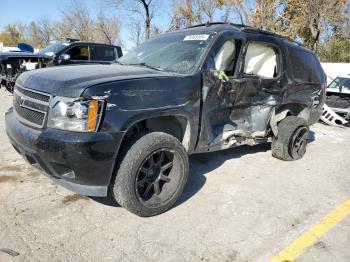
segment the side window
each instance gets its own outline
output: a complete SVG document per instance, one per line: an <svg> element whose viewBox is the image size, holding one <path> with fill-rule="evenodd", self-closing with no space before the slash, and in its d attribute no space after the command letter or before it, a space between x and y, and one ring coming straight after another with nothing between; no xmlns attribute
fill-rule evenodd
<svg viewBox="0 0 350 262"><path fill-rule="evenodd" d="M340 92L340 90L341 82L342 82L340 78L336 78L336 79L332 81L330 85L328 86L328 90L331 91Z"/></svg>
<svg viewBox="0 0 350 262"><path fill-rule="evenodd" d="M275 78L278 74L278 55L275 49L271 46L267 44L259 43L250 43L247 50L245 58L244 73L247 74L251 74L258 75L265 78Z"/></svg>
<svg viewBox="0 0 350 262"><path fill-rule="evenodd" d="M215 69L219 71L229 71L234 59L235 55L236 48L236 44L234 39L225 42L219 51L216 55L214 59L215 65Z"/></svg>
<svg viewBox="0 0 350 262"><path fill-rule="evenodd" d="M89 49L87 45L79 45L81 46L76 46L67 51L67 54L70 55L71 60L81 60L85 61L89 60Z"/></svg>
<svg viewBox="0 0 350 262"><path fill-rule="evenodd" d="M91 46L90 48L91 56L91 60L96 61L113 61L116 59L115 56L115 51L114 47L95 46Z"/></svg>
<svg viewBox="0 0 350 262"><path fill-rule="evenodd" d="M342 89L343 91L349 93L350 91L350 79L346 79L344 82Z"/></svg>
<svg viewBox="0 0 350 262"><path fill-rule="evenodd" d="M328 88L328 91L338 92L349 93L350 91L350 78L337 77L334 81L332 81Z"/></svg>
<svg viewBox="0 0 350 262"><path fill-rule="evenodd" d="M315 54L309 51L297 46L289 46L288 51L288 73L294 78L300 81L305 82L324 83L324 73L322 68Z"/></svg>

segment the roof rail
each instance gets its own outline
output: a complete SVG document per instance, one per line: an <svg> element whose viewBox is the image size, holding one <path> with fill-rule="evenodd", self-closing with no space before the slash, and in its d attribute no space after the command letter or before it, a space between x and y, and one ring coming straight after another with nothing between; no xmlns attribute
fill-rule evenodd
<svg viewBox="0 0 350 262"><path fill-rule="evenodd" d="M200 24L199 24L187 27L188 28L194 28L203 26L207 26L208 27L212 25L218 25L222 24L225 25L223 24L229 25L229 23L225 22L208 22Z"/></svg>
<svg viewBox="0 0 350 262"><path fill-rule="evenodd" d="M73 38L67 37L65 37L61 39L64 41L67 41L71 43L73 42L77 42L81 40Z"/></svg>
<svg viewBox="0 0 350 262"><path fill-rule="evenodd" d="M243 24L239 24L226 22L206 22L208 23L200 24L188 27L186 28L194 28L204 26L208 27L212 25L230 25L243 32L250 33L259 33L276 37L286 40L287 40L300 46L305 47L305 46L300 43L290 39L289 38L270 31L261 29Z"/></svg>
<svg viewBox="0 0 350 262"><path fill-rule="evenodd" d="M276 33L271 31L265 30L250 26L239 24L230 24L236 27L240 27L241 29L241 31L249 33L259 33L269 35L283 39L289 41L298 45L302 47L306 47L304 45L289 38Z"/></svg>

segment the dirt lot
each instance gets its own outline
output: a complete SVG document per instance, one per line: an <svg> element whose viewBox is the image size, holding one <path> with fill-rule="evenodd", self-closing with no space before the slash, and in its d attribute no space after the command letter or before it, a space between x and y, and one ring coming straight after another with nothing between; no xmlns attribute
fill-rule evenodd
<svg viewBox="0 0 350 262"><path fill-rule="evenodd" d="M335 208L350 197L350 163L349 159L350 145L350 128L344 129L330 127L319 124L312 127L311 140L306 155L302 160L294 162L283 162L272 158L269 144L252 147L238 148L210 154L191 156L190 178L184 194L175 207L163 215L145 219L131 214L108 199L93 199L77 195L53 184L50 180L29 167L24 162L10 146L4 130L4 113L11 104L11 97L0 89L0 261L219 261L267 261L282 250ZM350 261L350 216L349 215L302 254L296 261ZM4 247L18 253L13 257L4 252Z"/></svg>

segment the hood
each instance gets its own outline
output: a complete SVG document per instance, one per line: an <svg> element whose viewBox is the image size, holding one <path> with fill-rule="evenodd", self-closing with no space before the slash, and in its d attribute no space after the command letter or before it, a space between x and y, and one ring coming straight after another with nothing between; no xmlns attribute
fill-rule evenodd
<svg viewBox="0 0 350 262"><path fill-rule="evenodd" d="M48 93L54 96L75 97L79 97L85 89L91 86L103 83L124 80L157 77L165 77L173 75L173 74L137 66L132 66L114 64L110 65L91 65L69 66L54 67L46 69L42 69L26 72L20 75L17 81L17 83L27 88L43 92Z"/></svg>

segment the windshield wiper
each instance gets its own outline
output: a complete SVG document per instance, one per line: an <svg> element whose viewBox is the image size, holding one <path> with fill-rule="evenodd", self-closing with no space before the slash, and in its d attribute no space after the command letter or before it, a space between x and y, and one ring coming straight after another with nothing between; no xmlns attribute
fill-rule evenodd
<svg viewBox="0 0 350 262"><path fill-rule="evenodd" d="M163 71L164 70L158 67L155 67L147 64L143 62L142 63L128 64L126 65L135 66L142 66L152 69L159 71Z"/></svg>

